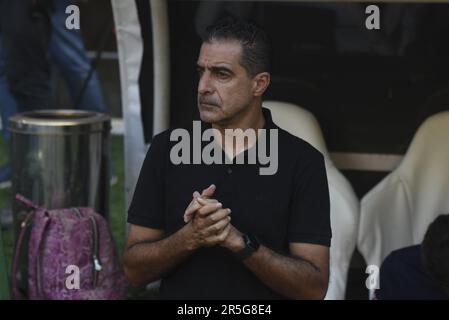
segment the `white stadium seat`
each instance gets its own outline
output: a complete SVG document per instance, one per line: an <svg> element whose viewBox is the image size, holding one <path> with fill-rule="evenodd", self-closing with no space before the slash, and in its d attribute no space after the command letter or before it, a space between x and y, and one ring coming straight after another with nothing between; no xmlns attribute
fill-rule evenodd
<svg viewBox="0 0 449 320"><path fill-rule="evenodd" d="M321 129L315 117L308 111L298 106L289 103L273 101L264 101L263 106L271 110L272 114L273 120L278 126L292 134L308 142L324 155L328 181L330 197L332 238L330 252L330 280L326 299L345 299L345 294L348 270L351 258L356 245L358 225L359 207L359 202L351 186L347 180L334 165L330 159Z"/></svg>
<svg viewBox="0 0 449 320"><path fill-rule="evenodd" d="M449 112L442 112L430 117L420 126L411 143L407 152L398 167L394 170L369 192L364 196L361 202L361 211L358 241L358 249L364 257L368 265L380 266L386 256L394 250L421 243L428 226L438 215L449 212Z"/></svg>

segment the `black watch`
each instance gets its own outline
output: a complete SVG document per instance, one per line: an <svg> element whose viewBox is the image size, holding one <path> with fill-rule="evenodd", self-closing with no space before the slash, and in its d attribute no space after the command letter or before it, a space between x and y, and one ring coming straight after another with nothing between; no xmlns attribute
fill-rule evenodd
<svg viewBox="0 0 449 320"><path fill-rule="evenodd" d="M251 255L256 251L257 251L260 245L259 241L256 237L249 234L245 234L244 233L243 238L245 244L245 248L239 251L234 253L235 257L240 260L243 260L247 258Z"/></svg>

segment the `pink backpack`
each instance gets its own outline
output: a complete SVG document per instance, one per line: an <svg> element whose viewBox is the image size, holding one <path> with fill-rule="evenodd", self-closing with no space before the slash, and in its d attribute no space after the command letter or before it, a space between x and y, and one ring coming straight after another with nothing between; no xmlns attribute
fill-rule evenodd
<svg viewBox="0 0 449 320"><path fill-rule="evenodd" d="M121 268L119 267L114 244L105 219L90 208L72 208L49 210L42 208L20 195L15 195L17 199L34 209L28 215L22 224L13 263L12 282L13 298L18 299L24 298L19 289L17 281L21 251L26 231L31 228L28 253L28 299L67 299L71 300L84 299L125 299L128 287Z"/></svg>

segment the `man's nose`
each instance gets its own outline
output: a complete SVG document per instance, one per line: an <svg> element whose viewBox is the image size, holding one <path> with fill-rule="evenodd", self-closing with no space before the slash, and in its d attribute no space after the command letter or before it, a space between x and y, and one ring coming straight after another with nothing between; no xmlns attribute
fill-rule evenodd
<svg viewBox="0 0 449 320"><path fill-rule="evenodd" d="M213 92L213 85L212 87L210 76L206 73L208 72L204 72L201 76L199 80L198 88L198 92L200 95L204 95L209 94Z"/></svg>

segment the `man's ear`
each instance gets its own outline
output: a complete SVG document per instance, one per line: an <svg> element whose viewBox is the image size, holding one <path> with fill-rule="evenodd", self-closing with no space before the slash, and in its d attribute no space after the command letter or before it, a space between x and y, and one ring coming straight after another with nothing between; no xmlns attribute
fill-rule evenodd
<svg viewBox="0 0 449 320"><path fill-rule="evenodd" d="M262 96L268 87L270 83L270 77L271 79L270 73L266 72L264 72L257 74L253 79L254 83L253 84L253 95L256 96Z"/></svg>

